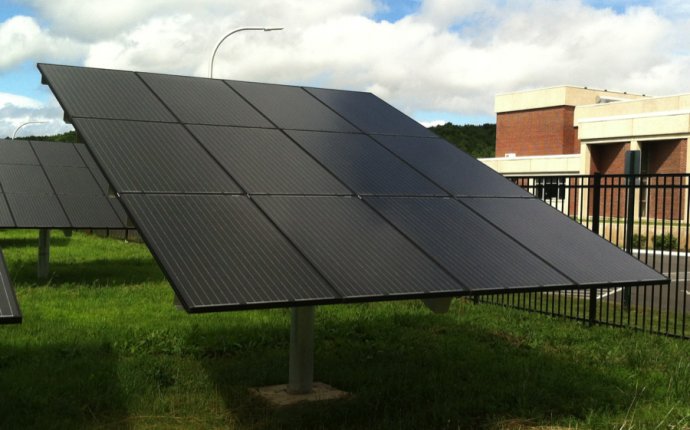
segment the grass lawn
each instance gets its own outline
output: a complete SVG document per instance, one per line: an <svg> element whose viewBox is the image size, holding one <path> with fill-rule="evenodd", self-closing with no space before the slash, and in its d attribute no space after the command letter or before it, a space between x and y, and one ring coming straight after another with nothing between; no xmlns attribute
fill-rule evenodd
<svg viewBox="0 0 690 430"><path fill-rule="evenodd" d="M0 429L215 429L476 429L568 428L587 429L690 429L690 342L605 327L588 328L574 322L456 299L449 313L435 316L416 301L317 307L315 378L354 394L350 399L273 409L248 394L248 388L287 382L289 311L285 309L197 315L189 315L172 307L173 293L144 245L101 239L76 232L70 239L54 231L51 252L51 280L36 284L36 231L0 231L0 244L5 254L24 315L24 324L0 327Z"/></svg>

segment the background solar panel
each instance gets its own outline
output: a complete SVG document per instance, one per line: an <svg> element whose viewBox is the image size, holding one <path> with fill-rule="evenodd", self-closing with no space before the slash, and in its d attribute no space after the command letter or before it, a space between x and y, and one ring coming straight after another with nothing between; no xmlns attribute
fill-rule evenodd
<svg viewBox="0 0 690 430"><path fill-rule="evenodd" d="M312 88L305 89L353 124L366 133L431 137L437 136L417 122L370 93Z"/></svg>
<svg viewBox="0 0 690 430"><path fill-rule="evenodd" d="M359 194L400 195L447 195L447 194L375 142L368 136L361 134L350 134L296 131L287 131L288 135L304 148L345 184Z"/></svg>
<svg viewBox="0 0 690 430"><path fill-rule="evenodd" d="M344 132L357 132L358 130L329 108L302 88L282 85L275 85L233 81L225 81L236 90L247 100L281 129L293 129Z"/></svg>
<svg viewBox="0 0 690 430"><path fill-rule="evenodd" d="M84 167L46 166L45 166L45 171L51 184L57 194L72 194L94 196L102 196L103 192L89 170Z"/></svg>
<svg viewBox="0 0 690 430"><path fill-rule="evenodd" d="M37 155L40 163L44 166L86 167L82 158L72 143L63 142L33 141L29 143Z"/></svg>
<svg viewBox="0 0 690 430"><path fill-rule="evenodd" d="M7 194L6 197L18 228L72 228L56 196L52 194L43 195L25 194Z"/></svg>
<svg viewBox="0 0 690 430"><path fill-rule="evenodd" d="M455 281L370 208L357 198L341 197L267 197L259 196L254 198L274 222L303 253L319 268L329 281L345 297L352 298L403 295L410 296L436 292L461 291L465 288Z"/></svg>
<svg viewBox="0 0 690 430"><path fill-rule="evenodd" d="M229 87L223 81L217 80L155 74L141 73L139 75L181 122L195 124L236 125L255 127L273 127L273 125L239 96Z"/></svg>
<svg viewBox="0 0 690 430"><path fill-rule="evenodd" d="M625 253L606 240L592 233L538 199L494 199L490 198L478 199L465 198L460 201L497 226L538 255L559 269L579 284L598 283L603 279L641 281L658 279L660 275L651 268Z"/></svg>
<svg viewBox="0 0 690 430"><path fill-rule="evenodd" d="M351 192L281 131L267 129L202 126L189 126L189 128L211 155L216 158L227 171L232 172L234 178L250 193L287 194L351 194Z"/></svg>
<svg viewBox="0 0 690 430"><path fill-rule="evenodd" d="M97 228L95 229L111 228L116 229L125 227L124 221L120 219L111 205L109 199L96 195L80 194L66 194L57 196L69 220L71 226L85 228Z"/></svg>
<svg viewBox="0 0 690 430"><path fill-rule="evenodd" d="M96 119L75 119L74 123L86 141L90 142L90 149L101 166L108 174L109 180L118 192L213 193L237 193L242 192L239 187L203 149L193 137L182 125L176 124L100 120Z"/></svg>
<svg viewBox="0 0 690 430"><path fill-rule="evenodd" d="M44 195L53 194L53 191L41 166L25 165L1 165L0 170L0 182L3 192L7 194L13 194L17 193L26 194L42 194Z"/></svg>
<svg viewBox="0 0 690 430"><path fill-rule="evenodd" d="M15 226L15 224L6 201L4 193L0 193L0 228L11 228Z"/></svg>
<svg viewBox="0 0 690 430"><path fill-rule="evenodd" d="M26 141L15 141L6 139L4 140L0 140L0 164L16 165L21 164L38 165L39 163L30 145L26 145Z"/></svg>
<svg viewBox="0 0 690 430"><path fill-rule="evenodd" d="M225 195L153 195L127 194L122 197L136 221L140 232L168 277L179 298L189 311L202 311L209 308L250 307L281 304L285 305L312 300L335 299L337 295L316 271L288 242L247 197Z"/></svg>
<svg viewBox="0 0 690 430"><path fill-rule="evenodd" d="M468 209L453 199L423 198L386 198L377 197L364 199L404 234L409 237L429 255L474 290L498 290L511 288L565 285L571 285L573 281L567 278L509 237L492 226ZM511 271L499 270L503 267L511 267Z"/></svg>
<svg viewBox="0 0 690 430"><path fill-rule="evenodd" d="M0 324L7 323L20 323L22 318L21 314L12 285L11 285L2 251L0 249Z"/></svg>
<svg viewBox="0 0 690 430"><path fill-rule="evenodd" d="M458 149L443 139L435 138L424 138L393 136L375 136L374 139L378 141L391 151L412 165L437 184L454 195L461 196L533 197L531 194L504 178L499 174Z"/></svg>

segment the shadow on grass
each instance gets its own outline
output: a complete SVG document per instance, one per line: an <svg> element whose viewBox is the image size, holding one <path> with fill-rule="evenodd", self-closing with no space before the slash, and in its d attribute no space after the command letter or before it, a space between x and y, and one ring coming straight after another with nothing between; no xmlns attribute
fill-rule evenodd
<svg viewBox="0 0 690 430"><path fill-rule="evenodd" d="M76 429L101 428L104 423L126 423L116 428L126 428L127 412L125 406L125 399L118 382L116 357L107 346L89 345L55 345L43 347L3 348L0 353L0 429Z"/></svg>
<svg viewBox="0 0 690 430"><path fill-rule="evenodd" d="M100 287L112 285L130 285L148 282L159 282L165 279L163 274L155 263L137 258L131 259L98 259L79 262L61 263L51 263L49 277L44 280L37 280L37 263L33 261L26 261L16 264L12 264L9 268L13 281L17 284L22 283L41 286L47 285L58 287L62 284L69 284L78 283L87 286Z"/></svg>
<svg viewBox="0 0 690 430"><path fill-rule="evenodd" d="M580 364L569 357L530 347L515 339L434 315L395 315L362 321L342 321L317 318L316 331L315 379L352 393L352 398L339 401L305 404L275 410L248 394L249 387L287 383L288 353L288 329L283 327L199 333L188 340L202 356L204 366L231 413L250 429L279 428L309 429L334 428L456 429L497 428L500 422L516 419L552 423L573 418L583 420L593 410L625 411L634 390L629 381L618 379L600 370Z"/></svg>

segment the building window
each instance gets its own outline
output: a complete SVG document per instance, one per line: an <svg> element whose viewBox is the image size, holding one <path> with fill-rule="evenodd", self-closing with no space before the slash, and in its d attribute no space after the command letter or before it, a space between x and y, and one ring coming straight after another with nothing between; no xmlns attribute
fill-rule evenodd
<svg viewBox="0 0 690 430"><path fill-rule="evenodd" d="M543 177L535 178L535 195L541 199L546 201L559 200L565 200L565 177L561 176L554 176L552 177Z"/></svg>

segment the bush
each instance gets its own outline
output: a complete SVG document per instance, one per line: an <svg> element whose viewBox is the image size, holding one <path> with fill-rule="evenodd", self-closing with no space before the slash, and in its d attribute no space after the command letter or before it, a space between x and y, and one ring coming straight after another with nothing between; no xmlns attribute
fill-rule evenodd
<svg viewBox="0 0 690 430"><path fill-rule="evenodd" d="M646 236L642 234L638 235L639 234L633 234L632 243L633 248L640 249L645 249L647 246L647 238Z"/></svg>
<svg viewBox="0 0 690 430"><path fill-rule="evenodd" d="M671 250L678 248L678 239L673 236L671 233L664 235L655 235L653 239L654 249Z"/></svg>

